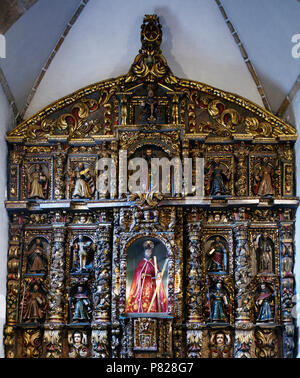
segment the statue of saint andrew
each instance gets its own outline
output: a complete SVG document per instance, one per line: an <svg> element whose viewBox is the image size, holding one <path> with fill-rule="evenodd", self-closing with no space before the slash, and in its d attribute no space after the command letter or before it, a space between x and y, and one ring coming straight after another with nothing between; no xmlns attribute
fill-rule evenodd
<svg viewBox="0 0 300 378"><path fill-rule="evenodd" d="M128 313L140 313L167 312L167 300L165 291L162 280L162 275L164 271L160 272L156 262L156 256L152 257L152 251L154 247L154 243L148 239L143 245L145 251L144 258L137 264L131 285L125 312Z"/></svg>

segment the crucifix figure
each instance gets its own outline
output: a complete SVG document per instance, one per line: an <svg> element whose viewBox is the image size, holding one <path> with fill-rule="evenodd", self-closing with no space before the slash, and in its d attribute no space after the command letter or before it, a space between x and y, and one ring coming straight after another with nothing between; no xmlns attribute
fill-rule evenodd
<svg viewBox="0 0 300 378"><path fill-rule="evenodd" d="M88 254L90 250L94 245L92 241L84 241L82 235L79 235L78 240L74 245L74 260L73 264L75 267L76 263L76 258L78 255L79 261L79 269L81 272L87 270L87 264Z"/></svg>

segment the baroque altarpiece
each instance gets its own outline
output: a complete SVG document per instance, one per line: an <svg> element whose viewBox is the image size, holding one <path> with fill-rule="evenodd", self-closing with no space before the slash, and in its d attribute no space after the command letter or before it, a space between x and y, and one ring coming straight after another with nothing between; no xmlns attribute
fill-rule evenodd
<svg viewBox="0 0 300 378"><path fill-rule="evenodd" d="M127 74L86 87L46 107L8 133L8 199L5 203L9 218L6 319L4 339L6 357L100 358L105 357L209 357L216 358L237 357L295 357L297 350L294 304L295 282L293 272L295 251L294 240L295 215L299 200L295 196L295 165L294 146L297 136L294 128L274 115L244 98L192 80L178 78L173 75L160 49L162 30L157 15L146 15L141 28L141 48ZM130 174L120 162L120 151L126 152L128 159L143 158L148 164L152 158L182 161L187 158L203 160L203 195L199 197L195 192L197 169L192 163L190 190L179 190L174 183L174 164L167 175L171 185L166 193L151 185L152 175L147 178L143 191L134 192L126 182ZM99 162L111 161L117 179L109 186L100 174L104 169Z"/></svg>

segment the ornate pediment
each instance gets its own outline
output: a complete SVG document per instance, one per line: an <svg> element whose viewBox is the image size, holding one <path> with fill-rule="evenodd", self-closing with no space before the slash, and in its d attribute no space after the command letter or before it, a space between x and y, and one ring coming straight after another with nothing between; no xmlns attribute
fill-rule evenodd
<svg viewBox="0 0 300 378"><path fill-rule="evenodd" d="M143 23L141 27L141 38L142 46L131 67L129 72L126 77L126 82L132 82L141 81L152 82L161 81L170 84L177 84L177 78L175 78L167 64L166 60L162 54L160 49L160 45L162 41L162 30L157 15L145 15Z"/></svg>
<svg viewBox="0 0 300 378"><path fill-rule="evenodd" d="M190 80L177 78L173 75L160 49L162 38L162 29L157 15L146 15L141 28L141 38L142 46L127 75L97 83L82 89L49 105L33 116L19 125L7 135L7 141L19 143L19 142L40 143L59 141L79 142L83 139L88 143L97 143L102 140L111 139L116 133L120 126L136 126L148 124L151 128L156 124L171 124L179 125L187 138L203 140L211 137L215 138L222 137L233 139L251 140L255 139L286 140L294 141L296 137L296 130L290 125L254 103L238 95L221 90L202 83ZM150 107L156 107L158 118L153 114L143 118L142 110Z"/></svg>

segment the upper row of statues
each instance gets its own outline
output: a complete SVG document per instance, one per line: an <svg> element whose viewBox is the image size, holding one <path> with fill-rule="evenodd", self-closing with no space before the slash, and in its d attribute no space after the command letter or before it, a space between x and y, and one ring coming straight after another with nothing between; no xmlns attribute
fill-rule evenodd
<svg viewBox="0 0 300 378"><path fill-rule="evenodd" d="M97 188L95 169L92 163L82 162L77 162L72 168L70 179L70 192L69 196L74 199L94 199L97 189L100 194L100 198L107 198L107 189L101 192L101 185ZM216 161L212 161L207 164L204 169L204 192L206 196L220 196L233 195L232 186L233 177L229 167L224 163ZM253 177L252 192L254 196L276 196L276 189L275 191L277 172L268 158L263 158L261 164L256 166ZM31 165L28 175L28 199L50 199L49 191L51 178L47 163L39 163ZM154 186L152 184L153 176L153 172L146 177L146 191L153 191ZM170 194L174 189L174 177L170 177ZM64 179L68 175L64 174Z"/></svg>

